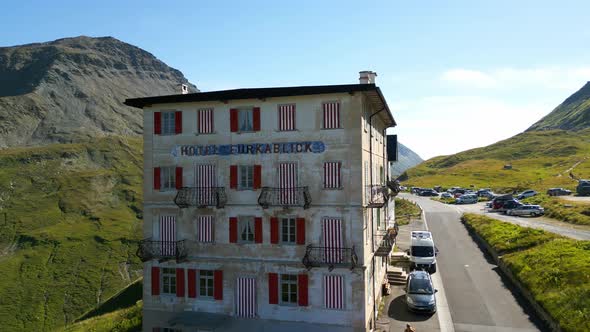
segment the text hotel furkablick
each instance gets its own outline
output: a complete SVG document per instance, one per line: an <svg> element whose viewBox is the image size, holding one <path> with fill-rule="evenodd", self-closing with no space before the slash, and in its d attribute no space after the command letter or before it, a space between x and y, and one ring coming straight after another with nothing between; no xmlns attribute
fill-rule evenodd
<svg viewBox="0 0 590 332"><path fill-rule="evenodd" d="M270 143L237 144L215 145L178 145L173 148L172 153L173 157L184 156L197 156L220 155L248 154L289 153L321 153L325 151L325 146L323 142L319 141L311 141L307 142Z"/></svg>

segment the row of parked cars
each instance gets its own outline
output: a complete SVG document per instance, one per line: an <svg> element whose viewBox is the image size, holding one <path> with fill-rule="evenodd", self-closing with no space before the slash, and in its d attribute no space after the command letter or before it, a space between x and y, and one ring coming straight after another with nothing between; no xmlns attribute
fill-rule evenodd
<svg viewBox="0 0 590 332"><path fill-rule="evenodd" d="M540 216L544 214L544 209L540 205L526 204L521 203L518 198L515 198L513 195L509 194L496 197L486 204L490 212L502 212L508 215L517 216ZM518 197L523 197L521 193ZM531 197L530 195L525 197Z"/></svg>

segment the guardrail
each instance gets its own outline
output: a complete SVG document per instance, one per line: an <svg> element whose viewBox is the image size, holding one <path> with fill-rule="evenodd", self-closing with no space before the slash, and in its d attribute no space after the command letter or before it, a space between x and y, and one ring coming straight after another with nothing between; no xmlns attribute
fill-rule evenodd
<svg viewBox="0 0 590 332"><path fill-rule="evenodd" d="M140 240L136 254L142 262L148 261L153 259L157 259L161 261L174 259L178 262L185 260L188 256L188 249L186 244L186 240L174 241L160 241L149 239Z"/></svg>
<svg viewBox="0 0 590 332"><path fill-rule="evenodd" d="M198 207L200 208L212 206L219 209L224 207L227 202L227 199L224 187L183 187L178 190L174 201L177 206L181 208L194 207Z"/></svg>
<svg viewBox="0 0 590 332"><path fill-rule="evenodd" d="M343 266L350 266L351 271L358 265L358 257L356 254L354 246L350 248L329 247L309 245L306 248L306 253L302 260L303 265L309 270L314 267L328 266L330 272L334 267Z"/></svg>
<svg viewBox="0 0 590 332"><path fill-rule="evenodd" d="M270 206L275 206L290 207L299 206L305 209L309 208L311 201L311 196L308 187L282 188L263 187L258 199L258 204L264 208L268 208Z"/></svg>

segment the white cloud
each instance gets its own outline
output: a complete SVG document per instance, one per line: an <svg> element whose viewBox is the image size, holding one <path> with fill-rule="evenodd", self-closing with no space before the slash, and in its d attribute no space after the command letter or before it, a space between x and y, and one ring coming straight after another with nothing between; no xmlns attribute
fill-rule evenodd
<svg viewBox="0 0 590 332"><path fill-rule="evenodd" d="M465 88L487 88L504 89L535 88L568 89L580 88L580 84L590 80L590 66L567 67L565 66L547 66L549 67L525 68L512 68L508 67L495 69L484 71L459 68L451 69L444 72L440 75L440 80L445 83L451 83L454 85Z"/></svg>
<svg viewBox="0 0 590 332"><path fill-rule="evenodd" d="M447 71L442 74L441 79L444 81L462 84L471 86L480 87L491 87L495 85L496 81L492 77L485 73L480 71L475 70L463 69L452 69Z"/></svg>

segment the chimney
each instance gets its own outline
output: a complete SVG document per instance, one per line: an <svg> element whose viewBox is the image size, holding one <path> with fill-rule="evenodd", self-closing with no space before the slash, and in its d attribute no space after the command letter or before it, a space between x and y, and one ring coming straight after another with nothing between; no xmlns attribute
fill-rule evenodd
<svg viewBox="0 0 590 332"><path fill-rule="evenodd" d="M372 71L360 71L359 74L359 83L362 84L375 84L375 78L377 75L377 73Z"/></svg>
<svg viewBox="0 0 590 332"><path fill-rule="evenodd" d="M188 94L188 86L185 84L180 84L181 94Z"/></svg>

